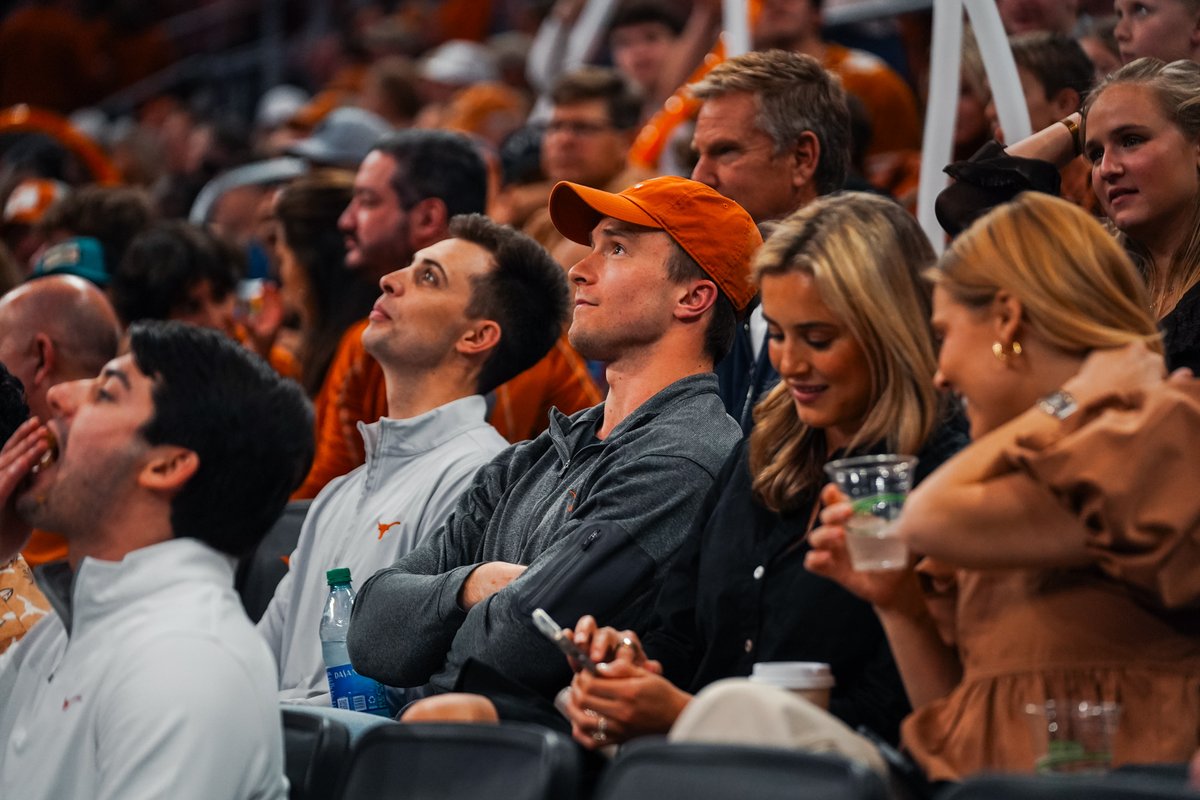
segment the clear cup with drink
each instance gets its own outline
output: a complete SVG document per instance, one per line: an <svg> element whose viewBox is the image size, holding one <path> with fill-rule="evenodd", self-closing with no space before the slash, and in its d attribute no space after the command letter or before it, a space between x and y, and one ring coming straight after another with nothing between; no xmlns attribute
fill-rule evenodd
<svg viewBox="0 0 1200 800"><path fill-rule="evenodd" d="M1081 774L1106 772L1112 765L1112 745L1120 715L1119 703L1060 699L1027 704L1026 713L1031 724L1034 738L1035 770L1042 774Z"/></svg>
<svg viewBox="0 0 1200 800"><path fill-rule="evenodd" d="M845 524L847 547L852 565L857 570L897 570L907 567L908 554L903 542L895 535L894 524L911 489L918 460L915 456L890 454L838 459L825 465L825 471L851 503L853 515Z"/></svg>

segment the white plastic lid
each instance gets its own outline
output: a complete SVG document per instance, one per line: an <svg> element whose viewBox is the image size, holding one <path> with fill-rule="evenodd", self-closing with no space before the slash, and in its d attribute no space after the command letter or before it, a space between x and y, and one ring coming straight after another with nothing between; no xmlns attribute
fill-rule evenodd
<svg viewBox="0 0 1200 800"><path fill-rule="evenodd" d="M795 690L820 689L831 689L835 683L829 664L817 662L761 662L754 664L750 681Z"/></svg>

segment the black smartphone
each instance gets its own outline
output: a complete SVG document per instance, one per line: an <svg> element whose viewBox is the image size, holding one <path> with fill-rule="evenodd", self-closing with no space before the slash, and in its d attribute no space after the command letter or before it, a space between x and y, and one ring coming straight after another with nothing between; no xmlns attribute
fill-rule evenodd
<svg viewBox="0 0 1200 800"><path fill-rule="evenodd" d="M574 643L569 637L565 635L561 626L543 609L537 608L532 613L532 619L536 628L561 650L566 655L591 674L598 674L595 662Z"/></svg>

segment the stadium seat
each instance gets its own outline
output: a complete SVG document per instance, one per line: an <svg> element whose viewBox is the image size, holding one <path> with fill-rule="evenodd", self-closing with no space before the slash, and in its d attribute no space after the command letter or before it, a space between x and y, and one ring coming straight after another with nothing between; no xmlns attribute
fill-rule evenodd
<svg viewBox="0 0 1200 800"><path fill-rule="evenodd" d="M1112 774L1119 775L1130 775L1147 776L1182 785L1186 785L1189 774L1189 764L1182 762L1177 763L1135 764L1125 764L1115 768Z"/></svg>
<svg viewBox="0 0 1200 800"><path fill-rule="evenodd" d="M349 756L350 736L345 726L329 717L306 713L302 710L284 707L281 712L284 737L285 771L290 785L289 800L326 800L335 797Z"/></svg>
<svg viewBox="0 0 1200 800"><path fill-rule="evenodd" d="M942 795L940 800L1198 800L1200 792L1190 789L1176 777L1150 773L1130 772L1115 772L1107 775L1094 776L986 776L970 779Z"/></svg>
<svg viewBox="0 0 1200 800"><path fill-rule="evenodd" d="M367 731L354 748L341 800L423 800L430 797L442 800L479 800L483 798L504 798L508 800L573 800L578 794L580 762L577 746L563 735L541 727L511 723L496 725L428 724L386 725Z"/></svg>
<svg viewBox="0 0 1200 800"><path fill-rule="evenodd" d="M276 586L288 570L287 560L295 549L303 522L311 504L312 500L290 501L277 520L255 550L239 562L235 578L235 585L247 614L253 622L257 622L265 611L274 594Z"/></svg>
<svg viewBox="0 0 1200 800"><path fill-rule="evenodd" d="M715 800L719 798L754 798L758 800L802 800L806 798L825 800L884 800L887 796L884 782L866 767L837 756L805 753L792 750L746 746L690 743L656 743L638 747L616 761L601 782L596 800L669 800L674 797L695 800Z"/></svg>

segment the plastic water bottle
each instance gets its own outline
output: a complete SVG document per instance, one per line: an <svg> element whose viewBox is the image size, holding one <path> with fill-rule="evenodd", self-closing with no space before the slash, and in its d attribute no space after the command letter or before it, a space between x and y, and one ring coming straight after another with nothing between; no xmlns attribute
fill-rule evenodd
<svg viewBox="0 0 1200 800"><path fill-rule="evenodd" d="M351 665L346 644L354 596L351 586L350 570L345 568L327 570L327 581L330 589L320 623L320 638L333 707L358 711L384 716L390 716L383 687L375 680L359 675Z"/></svg>

